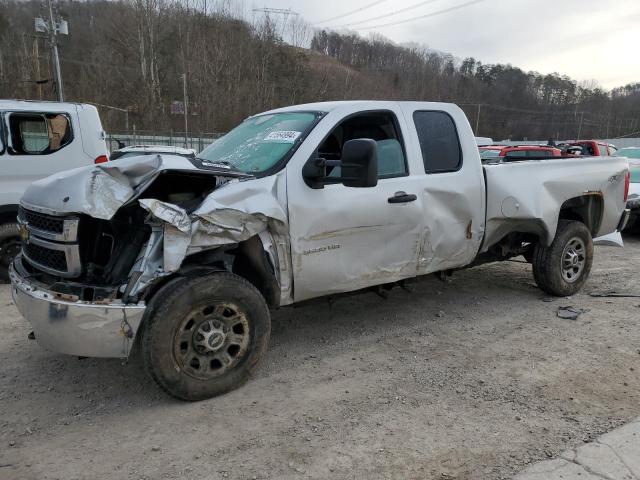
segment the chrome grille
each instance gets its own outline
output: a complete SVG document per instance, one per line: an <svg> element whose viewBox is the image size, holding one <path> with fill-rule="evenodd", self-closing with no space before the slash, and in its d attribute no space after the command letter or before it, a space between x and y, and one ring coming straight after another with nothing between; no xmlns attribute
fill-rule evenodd
<svg viewBox="0 0 640 480"><path fill-rule="evenodd" d="M37 230L59 234L62 234L64 230L64 217L56 217L25 209L20 206L19 215L21 220L32 228Z"/></svg>
<svg viewBox="0 0 640 480"><path fill-rule="evenodd" d="M58 216L41 213L21 206L18 217L22 241L22 252L25 260L38 269L58 276L70 278L79 276L82 270L80 261L79 246L77 242L79 218L74 216Z"/></svg>
<svg viewBox="0 0 640 480"><path fill-rule="evenodd" d="M67 264L65 252L51 249L32 243L28 243L23 246L23 251L28 260L41 266L60 272L67 272Z"/></svg>
<svg viewBox="0 0 640 480"><path fill-rule="evenodd" d="M79 218L75 216L58 216L41 213L21 206L19 210L18 222L30 230L33 234L46 239L64 242L73 242L77 240L77 234L79 222Z"/></svg>

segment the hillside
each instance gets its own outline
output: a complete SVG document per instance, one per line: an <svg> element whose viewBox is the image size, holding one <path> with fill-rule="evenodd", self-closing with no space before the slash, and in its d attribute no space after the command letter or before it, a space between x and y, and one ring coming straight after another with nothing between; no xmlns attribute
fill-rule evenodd
<svg viewBox="0 0 640 480"><path fill-rule="evenodd" d="M462 104L475 128L479 109L478 134L499 138L600 136L611 137L640 130L640 83L606 92L594 85L581 85L566 76L525 72L510 65L485 65L471 57L460 61L448 55L418 46L399 46L381 37L362 38L357 35L320 31L314 33L308 50L283 43L278 30L269 20L254 25L237 19L221 3L207 14L176 1L143 0L103 1L59 1L59 13L69 22L70 35L61 39L60 51L66 99L129 109L130 126L140 131L181 131L183 118L171 112L171 103L182 101L182 74L186 73L192 117L190 123L192 132L222 132L252 113L287 104L340 99L400 99L450 101ZM7 0L0 3L0 97L55 99L46 41L33 35L33 18L41 14L40 2ZM119 111L100 108L107 129L124 131L124 115Z"/></svg>

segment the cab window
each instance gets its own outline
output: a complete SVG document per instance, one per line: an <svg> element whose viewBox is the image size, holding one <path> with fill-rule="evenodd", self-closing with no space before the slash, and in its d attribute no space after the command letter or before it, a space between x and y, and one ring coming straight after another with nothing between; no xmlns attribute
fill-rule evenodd
<svg viewBox="0 0 640 480"><path fill-rule="evenodd" d="M69 119L66 115L60 114L18 113L11 113L9 117L9 132L13 154L34 155L50 154L59 150L70 143L72 139L72 132Z"/></svg>
<svg viewBox="0 0 640 480"><path fill-rule="evenodd" d="M459 170L462 165L462 152L456 127L454 121L450 115L441 111L416 111L413 116L422 154L426 174L450 172Z"/></svg>
<svg viewBox="0 0 640 480"><path fill-rule="evenodd" d="M342 155L342 148L348 140L366 138L376 141L378 149L378 178L382 179L409 175L406 163L404 146L395 115L390 112L384 111L382 112L368 112L349 117L336 126L318 147L318 156L328 160L339 160ZM340 177L340 167L334 167L329 173L329 177Z"/></svg>
<svg viewBox="0 0 640 480"><path fill-rule="evenodd" d="M581 155L591 156L595 155L595 152L592 143L588 142L583 142L581 143L577 143L576 145L580 146L582 149Z"/></svg>

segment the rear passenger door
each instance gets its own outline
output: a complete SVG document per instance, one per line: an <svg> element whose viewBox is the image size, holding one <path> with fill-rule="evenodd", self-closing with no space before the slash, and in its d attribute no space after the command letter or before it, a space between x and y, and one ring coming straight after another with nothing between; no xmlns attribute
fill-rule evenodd
<svg viewBox="0 0 640 480"><path fill-rule="evenodd" d="M403 107L405 119L408 125L409 146L413 149L412 156L422 161L419 166L421 179L418 193L423 209L424 228L418 264L418 275L463 266L472 262L479 250L483 238L485 214L485 192L483 172L474 136L465 115L458 107L442 104L442 110L425 108L424 104L405 103Z"/></svg>

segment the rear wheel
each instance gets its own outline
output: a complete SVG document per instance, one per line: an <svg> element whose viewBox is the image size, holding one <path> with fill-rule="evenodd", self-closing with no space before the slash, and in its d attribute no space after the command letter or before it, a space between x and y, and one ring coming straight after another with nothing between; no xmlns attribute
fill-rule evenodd
<svg viewBox="0 0 640 480"><path fill-rule="evenodd" d="M534 248L533 261L533 270L534 278L538 286L547 293L557 296L568 296L577 293L587 280L591 269L593 258L593 245L591 233L583 223L576 221L560 220L555 238L549 247L538 245Z"/></svg>
<svg viewBox="0 0 640 480"><path fill-rule="evenodd" d="M218 272L202 277L178 280L156 294L157 301L151 307L150 314L143 329L142 346L143 359L148 373L168 393L180 399L193 401L208 398L225 393L240 386L249 378L266 349L270 332L270 316L265 300L257 289L242 277L226 272Z"/></svg>
<svg viewBox="0 0 640 480"><path fill-rule="evenodd" d="M15 223L0 224L0 282L4 282L9 281L8 270L11 263L20 250L20 242L18 225Z"/></svg>

